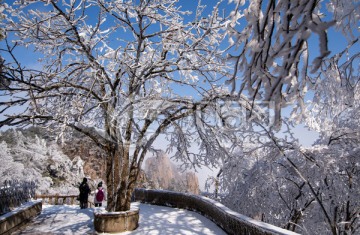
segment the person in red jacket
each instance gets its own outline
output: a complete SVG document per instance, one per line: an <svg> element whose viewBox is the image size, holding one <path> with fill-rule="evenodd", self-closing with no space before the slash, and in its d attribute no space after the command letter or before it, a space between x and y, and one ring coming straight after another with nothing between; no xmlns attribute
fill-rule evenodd
<svg viewBox="0 0 360 235"><path fill-rule="evenodd" d="M102 186L102 182L101 181L98 185L98 186L95 192L94 203L95 207L101 207L102 205L102 203L105 199L105 194L104 190Z"/></svg>

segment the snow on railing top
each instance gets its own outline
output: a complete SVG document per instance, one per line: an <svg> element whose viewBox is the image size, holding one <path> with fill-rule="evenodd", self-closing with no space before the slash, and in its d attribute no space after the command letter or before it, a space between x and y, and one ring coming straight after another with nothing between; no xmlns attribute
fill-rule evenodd
<svg viewBox="0 0 360 235"><path fill-rule="evenodd" d="M30 181L31 182L25 182L27 181L22 182L15 180L11 180L13 181L6 180L8 181L4 181L4 183L0 185L0 215L4 214L19 206L28 201L35 196L35 192L36 186L34 182Z"/></svg>

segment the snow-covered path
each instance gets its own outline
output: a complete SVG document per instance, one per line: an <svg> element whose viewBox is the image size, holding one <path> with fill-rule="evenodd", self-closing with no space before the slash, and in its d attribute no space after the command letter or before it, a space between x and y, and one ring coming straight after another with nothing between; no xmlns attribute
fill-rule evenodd
<svg viewBox="0 0 360 235"><path fill-rule="evenodd" d="M177 234L184 235L196 234L211 235L221 235L226 234L224 231L208 219L197 213L180 209L144 204L139 204L140 212L140 217L139 226L137 230L130 232L118 233L124 235L145 234L158 235L169 234L173 235ZM67 205L61 206L54 206L44 205L41 215L37 217L26 227L15 233L16 235L23 234L98 234L94 231L93 220L93 208L80 210L77 206L71 206Z"/></svg>

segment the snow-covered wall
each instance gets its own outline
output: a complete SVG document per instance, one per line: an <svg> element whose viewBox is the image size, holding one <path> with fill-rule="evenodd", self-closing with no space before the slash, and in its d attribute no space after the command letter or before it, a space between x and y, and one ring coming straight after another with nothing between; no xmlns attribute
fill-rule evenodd
<svg viewBox="0 0 360 235"><path fill-rule="evenodd" d="M218 202L206 197L195 195L170 191L160 190L136 189L134 193L134 199L137 201L164 206L168 206L186 209L198 212L209 218L229 234L238 234L261 235L273 235L277 234L286 235L296 235L297 233L292 232L266 223L258 221L233 211Z"/></svg>
<svg viewBox="0 0 360 235"><path fill-rule="evenodd" d="M42 209L42 201L40 200L36 200L34 201L30 201L18 207L14 210L10 212L0 216L0 234L3 235L7 234L11 234L18 228L28 222L33 218L41 213Z"/></svg>

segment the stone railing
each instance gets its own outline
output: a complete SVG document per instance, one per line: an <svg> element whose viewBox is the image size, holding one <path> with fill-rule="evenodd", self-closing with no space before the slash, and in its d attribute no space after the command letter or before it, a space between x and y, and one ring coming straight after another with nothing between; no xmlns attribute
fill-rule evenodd
<svg viewBox="0 0 360 235"><path fill-rule="evenodd" d="M14 208L16 208L28 201L32 198L34 197L35 193L36 186L34 182L22 182L14 180L12 181L4 181L4 182L0 187L0 215L4 214L11 211Z"/></svg>
<svg viewBox="0 0 360 235"><path fill-rule="evenodd" d="M186 209L198 212L211 220L229 234L265 235L296 235L297 233L292 232L266 223L255 220L231 210L218 202L206 197L188 194L169 191L158 190L136 189L134 193L134 200L157 205L168 206Z"/></svg>
<svg viewBox="0 0 360 235"><path fill-rule="evenodd" d="M57 194L55 195L35 195L35 199L42 199L42 203L44 204L55 205L65 205L63 204L70 205L78 205L79 203L79 202L76 198L79 196L77 195L61 195ZM88 207L94 207L94 203L89 201L88 202Z"/></svg>
<svg viewBox="0 0 360 235"><path fill-rule="evenodd" d="M58 194L54 195L35 195L35 199L42 199L43 204L58 205L62 205L67 204L69 205L78 204L76 198L79 196L77 195L61 195Z"/></svg>

